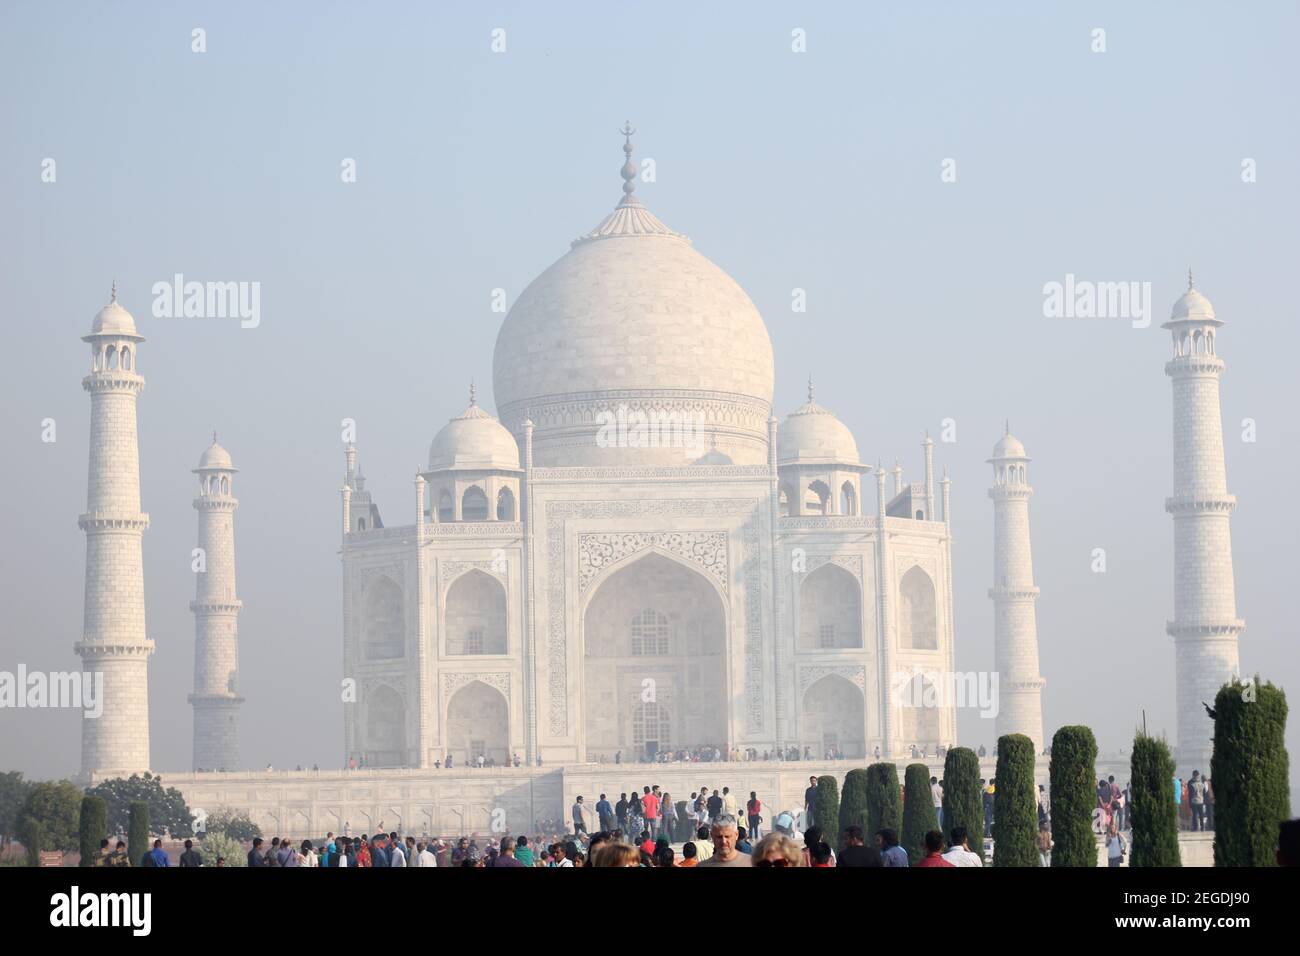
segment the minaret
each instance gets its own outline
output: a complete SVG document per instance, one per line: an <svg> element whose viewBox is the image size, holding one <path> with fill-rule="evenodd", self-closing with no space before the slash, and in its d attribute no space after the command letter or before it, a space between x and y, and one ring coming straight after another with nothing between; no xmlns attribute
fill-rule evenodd
<svg viewBox="0 0 1300 956"><path fill-rule="evenodd" d="M996 720L997 736L1013 733L1023 734L1033 740L1036 754L1044 748L1041 693L1045 680L1040 676L1035 604L1039 589L1034 585L1029 524L1029 500L1034 493L1026 478L1029 459L1022 444L1009 433L1009 423L1006 432L993 451L994 483L988 494L994 503L994 586L988 591L995 605L995 667L999 675L999 708Z"/></svg>
<svg viewBox="0 0 1300 956"><path fill-rule="evenodd" d="M130 314L117 302L115 282L111 301L94 317L91 333L82 339L91 345L91 370L81 384L91 397L87 509L78 522L87 537L83 634L75 647L87 679L102 675L103 713L97 720L82 717L82 775L94 772L129 773L150 770L148 687L148 659L155 645L147 636L142 561L142 536L150 521L140 509L137 398L145 383L138 373L138 345L143 341Z"/></svg>
<svg viewBox="0 0 1300 956"><path fill-rule="evenodd" d="M194 688L189 700L194 709L193 769L213 771L241 769L239 754L238 709L244 698L238 696L238 663L237 620L242 603L236 596L233 519L239 502L233 495L233 475L237 472L227 451L217 443L214 432L212 445L204 452L194 473L199 476L199 495L192 503L198 514L198 547L203 550L202 565L196 568L196 598L189 606L195 615L196 630Z"/></svg>
<svg viewBox="0 0 1300 956"><path fill-rule="evenodd" d="M1224 363L1216 354L1217 329L1222 325L1209 301L1196 290L1189 270L1187 292L1175 303L1169 320L1162 327L1171 330L1175 356L1164 366L1173 383L1173 441L1174 477L1173 496L1166 500L1166 509L1174 519L1174 620L1166 626L1176 645L1177 766L1185 778L1196 768L1206 775L1212 751L1213 723L1201 703L1213 703L1219 689L1239 672L1238 638L1246 625L1236 614L1229 520L1237 500L1227 491L1219 389Z"/></svg>

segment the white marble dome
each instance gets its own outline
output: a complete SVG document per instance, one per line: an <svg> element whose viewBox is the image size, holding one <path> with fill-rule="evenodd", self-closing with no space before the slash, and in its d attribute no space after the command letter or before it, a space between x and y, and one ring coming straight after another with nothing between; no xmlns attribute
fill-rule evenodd
<svg viewBox="0 0 1300 956"><path fill-rule="evenodd" d="M1022 443L1007 431L1004 435L996 444L993 450L993 459L1018 458L1027 459L1026 451Z"/></svg>
<svg viewBox="0 0 1300 956"><path fill-rule="evenodd" d="M798 462L859 464L859 453L853 434L833 413L813 401L810 394L809 400L789 415L779 426L777 437L777 451L778 463L783 464Z"/></svg>
<svg viewBox="0 0 1300 956"><path fill-rule="evenodd" d="M1190 288L1175 302L1171 312L1170 321L1212 321L1216 318L1212 303L1195 288Z"/></svg>
<svg viewBox="0 0 1300 956"><path fill-rule="evenodd" d="M200 459L197 470L234 470L233 461L229 453L224 447L217 443L214 436L213 443L205 450Z"/></svg>
<svg viewBox="0 0 1300 956"><path fill-rule="evenodd" d="M770 414L774 380L773 351L763 319L746 293L729 275L693 248L689 240L666 227L630 193L600 225L573 243L571 250L536 278L518 297L499 331L494 356L494 393L503 422L518 435L523 418L535 421L534 458L539 465L649 463L684 464L680 448L636 447L596 440L600 417L625 411L688 416L690 423L715 436L718 449L738 464L762 464L766 457L766 421Z"/></svg>
<svg viewBox="0 0 1300 956"><path fill-rule="evenodd" d="M95 336L99 335L132 338L140 338L132 315L117 302L114 289L114 298L96 314L93 320L90 335Z"/></svg>
<svg viewBox="0 0 1300 956"><path fill-rule="evenodd" d="M428 467L430 471L454 470L517 470L520 466L519 447L509 431L471 399L471 403L464 413L452 419L437 433L430 447Z"/></svg>

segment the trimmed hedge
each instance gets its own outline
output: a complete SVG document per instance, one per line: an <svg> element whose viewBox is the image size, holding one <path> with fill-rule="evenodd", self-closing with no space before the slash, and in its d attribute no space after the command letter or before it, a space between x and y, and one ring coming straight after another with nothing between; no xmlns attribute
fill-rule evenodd
<svg viewBox="0 0 1300 956"><path fill-rule="evenodd" d="M841 850L846 846L845 832L849 826L857 826L862 828L865 842L871 845L873 831L869 829L867 822L868 788L868 771L864 768L849 770L845 777L841 800L838 823L839 831L834 844Z"/></svg>
<svg viewBox="0 0 1300 956"><path fill-rule="evenodd" d="M128 854L132 868L141 866L144 855L151 850L149 822L149 804L145 801L133 801L129 808L128 843Z"/></svg>
<svg viewBox="0 0 1300 956"><path fill-rule="evenodd" d="M1051 867L1098 867L1098 845L1093 826L1094 812L1097 808L1096 777L1095 765L1097 750L1095 738L1090 728L1078 724L1059 728L1052 740L1050 764L1050 786L1053 847L1051 859Z"/></svg>
<svg viewBox="0 0 1300 956"><path fill-rule="evenodd" d="M863 834L870 835L883 828L891 828L897 833L901 833L902 817L900 802L900 790L896 764L890 762L881 762L870 765L867 769L867 828Z"/></svg>
<svg viewBox="0 0 1300 956"><path fill-rule="evenodd" d="M1031 738L1020 734L1009 734L999 738L995 780L993 836L994 842L993 865L999 867L1038 867L1040 863L1037 847L1037 793L1034 780L1035 764L1035 748Z"/></svg>
<svg viewBox="0 0 1300 956"><path fill-rule="evenodd" d="M1135 737L1131 761L1129 815L1132 832L1130 867L1181 867L1178 837L1177 808L1174 801L1173 779L1175 772L1175 764L1166 742L1138 732Z"/></svg>
<svg viewBox="0 0 1300 956"><path fill-rule="evenodd" d="M1221 688L1213 704L1216 714L1210 780L1214 792L1215 836L1215 866L1275 867L1279 823L1290 817L1289 758L1283 741L1288 710L1284 692L1270 683L1262 683L1257 675L1252 685L1235 681Z"/></svg>
<svg viewBox="0 0 1300 956"><path fill-rule="evenodd" d="M87 796L82 799L80 810L79 827L81 867L94 867L100 862L100 843L106 836L107 805L103 799L95 796Z"/></svg>
<svg viewBox="0 0 1300 956"><path fill-rule="evenodd" d="M905 771L904 802L902 817L901 843L908 853L910 865L915 865L926 855L925 836L927 832L939 829L930 786L931 772L925 764L916 763L908 765Z"/></svg>
<svg viewBox="0 0 1300 956"><path fill-rule="evenodd" d="M983 842L984 824L983 799L980 787L980 771L979 758L973 750L963 747L957 747L949 750L945 759L943 782L943 813L945 824L945 841L950 839L951 831L958 826L966 826L970 839L970 849L979 856L983 864Z"/></svg>
<svg viewBox="0 0 1300 956"><path fill-rule="evenodd" d="M816 806L813 825L821 829L823 841L834 847L836 838L834 833L830 832L830 827L838 823L840 811L839 789L835 777L829 775L818 777L816 796Z"/></svg>

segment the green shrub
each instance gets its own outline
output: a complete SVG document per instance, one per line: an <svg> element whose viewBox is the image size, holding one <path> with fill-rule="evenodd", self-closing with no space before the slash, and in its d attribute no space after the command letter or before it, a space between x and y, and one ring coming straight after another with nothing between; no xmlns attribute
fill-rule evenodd
<svg viewBox="0 0 1300 956"><path fill-rule="evenodd" d="M224 857L226 867L247 867L247 852L241 843L222 831L208 831L198 847L204 867L216 867L217 857Z"/></svg>
<svg viewBox="0 0 1300 956"><path fill-rule="evenodd" d="M961 746L949 750L945 759L943 783L943 809L945 840L949 839L952 829L962 825L968 829L970 848L983 861L983 839L984 825L983 798L980 786L980 769L979 758L973 750Z"/></svg>
<svg viewBox="0 0 1300 956"><path fill-rule="evenodd" d="M915 865L926 855L925 834L939 828L930 787L930 771L926 765L917 763L908 766L905 771L904 784L904 803L902 815L901 843L908 853L910 865Z"/></svg>
<svg viewBox="0 0 1300 956"><path fill-rule="evenodd" d="M144 855L151 850L150 832L149 805L146 801L135 801L130 804L128 813L129 817L128 826L128 854L132 868L141 866Z"/></svg>
<svg viewBox="0 0 1300 956"><path fill-rule="evenodd" d="M999 738L995 777L996 781L993 832L994 844L993 865L999 867L1038 867L1040 863L1037 847L1037 792L1035 782L1035 748L1031 738L1020 734L1009 734Z"/></svg>
<svg viewBox="0 0 1300 956"><path fill-rule="evenodd" d="M1174 801L1173 779L1175 772L1175 763L1165 742L1140 732L1135 737L1131 761L1129 801L1127 808L1132 830L1130 867L1176 867L1181 865L1178 838L1177 806Z"/></svg>
<svg viewBox="0 0 1300 956"><path fill-rule="evenodd" d="M256 838L265 836L260 827L250 819L246 813L234 811L224 807L218 809L207 815L204 825L205 831L221 831L236 840L248 842Z"/></svg>
<svg viewBox="0 0 1300 956"><path fill-rule="evenodd" d="M1098 843L1093 821L1097 803L1095 762L1098 749L1092 731L1086 726L1073 725L1061 727L1052 738L1050 766L1050 786L1053 847L1051 859L1051 867L1096 867L1098 863Z"/></svg>
<svg viewBox="0 0 1300 956"><path fill-rule="evenodd" d="M78 847L80 843L79 821L82 796L81 790L68 781L38 783L32 787L28 794L22 813L40 825L42 849L68 852Z"/></svg>
<svg viewBox="0 0 1300 956"><path fill-rule="evenodd" d="M840 806L838 784L832 775L818 777L816 796L816 807L814 815L814 825L822 830L823 840L834 847L836 838L832 830L839 820Z"/></svg>
<svg viewBox="0 0 1300 956"><path fill-rule="evenodd" d="M842 850L846 845L845 833L848 827L857 826L863 829L865 842L870 845L872 832L867 825L868 785L868 771L864 768L849 770L845 777L841 799L838 823L838 832L833 843L827 833L828 842Z"/></svg>
<svg viewBox="0 0 1300 956"><path fill-rule="evenodd" d="M79 827L80 835L80 867L89 867L97 865L100 861L100 843L106 836L106 806L101 797L87 796L81 800Z"/></svg>
<svg viewBox="0 0 1300 956"><path fill-rule="evenodd" d="M1290 818L1289 757L1283 741L1288 711L1284 692L1270 683L1262 683L1258 676L1248 685L1235 680L1221 688L1215 699L1214 746L1210 775L1215 797L1215 866L1275 867L1279 822Z"/></svg>

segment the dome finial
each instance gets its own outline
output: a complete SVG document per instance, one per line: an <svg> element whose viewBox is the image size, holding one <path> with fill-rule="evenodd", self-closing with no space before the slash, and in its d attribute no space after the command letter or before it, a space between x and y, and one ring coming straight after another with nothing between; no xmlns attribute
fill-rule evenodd
<svg viewBox="0 0 1300 956"><path fill-rule="evenodd" d="M1188 275L1188 291L1192 291L1194 288L1194 279L1192 270L1189 266Z"/></svg>
<svg viewBox="0 0 1300 956"><path fill-rule="evenodd" d="M111 302L116 302L116 281L115 277L112 281L111 294Z"/></svg>
<svg viewBox="0 0 1300 956"><path fill-rule="evenodd" d="M212 444L215 445L217 444L217 433L215 429L212 434Z"/></svg>
<svg viewBox="0 0 1300 956"><path fill-rule="evenodd" d="M476 393L474 381L471 379L469 392L470 406L473 407L476 405Z"/></svg>
<svg viewBox="0 0 1300 956"><path fill-rule="evenodd" d="M1005 420L1005 426L1004 435L1010 435L1009 422L1009 418Z"/></svg>
<svg viewBox="0 0 1300 956"><path fill-rule="evenodd" d="M625 201L631 200L635 189L636 167L631 158L634 148L631 142L631 136L637 131L630 126L630 121L626 121L624 126L619 132L626 137L623 149L625 156L625 163L620 172L621 176L624 180L623 191L625 195Z"/></svg>
<svg viewBox="0 0 1300 956"><path fill-rule="evenodd" d="M813 378L810 371L808 379L808 387L807 394L808 402L811 403L814 401L814 395Z"/></svg>

